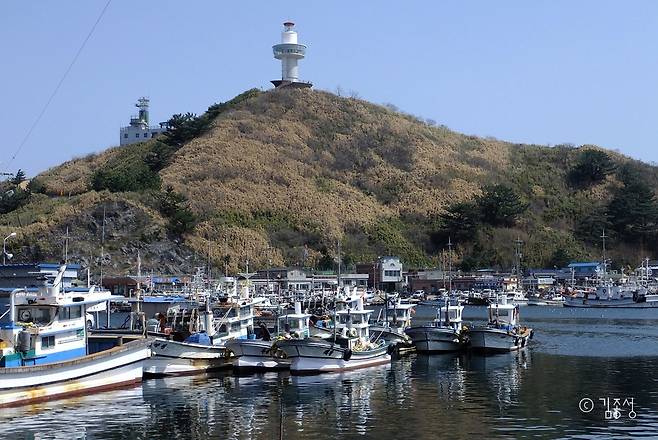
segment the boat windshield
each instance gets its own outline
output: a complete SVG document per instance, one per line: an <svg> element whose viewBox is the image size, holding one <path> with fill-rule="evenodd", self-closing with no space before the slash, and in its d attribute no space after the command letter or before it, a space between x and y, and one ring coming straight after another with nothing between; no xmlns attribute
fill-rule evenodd
<svg viewBox="0 0 658 440"><path fill-rule="evenodd" d="M26 306L22 307L17 307L17 317L19 322L32 323L41 326L49 324L53 318L53 313L54 309L50 307L43 307Z"/></svg>

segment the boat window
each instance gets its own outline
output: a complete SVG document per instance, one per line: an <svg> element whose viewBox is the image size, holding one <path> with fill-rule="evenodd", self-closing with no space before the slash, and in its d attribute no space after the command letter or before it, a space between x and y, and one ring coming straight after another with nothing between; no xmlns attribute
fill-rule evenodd
<svg viewBox="0 0 658 440"><path fill-rule="evenodd" d="M56 336L53 335L49 336L45 336L41 337L41 348L44 349L54 348L55 344L55 337Z"/></svg>
<svg viewBox="0 0 658 440"><path fill-rule="evenodd" d="M45 325L51 322L52 319L51 314L51 308L47 307L18 307L17 310L17 315L19 322L32 323L39 325Z"/></svg>
<svg viewBox="0 0 658 440"><path fill-rule="evenodd" d="M82 306L74 306L70 307L60 307L59 310L58 315L61 320L66 320L77 319L81 317L82 310Z"/></svg>

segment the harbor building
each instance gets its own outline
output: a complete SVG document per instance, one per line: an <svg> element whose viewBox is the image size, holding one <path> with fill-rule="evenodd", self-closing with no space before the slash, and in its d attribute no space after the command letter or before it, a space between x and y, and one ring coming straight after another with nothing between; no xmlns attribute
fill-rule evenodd
<svg viewBox="0 0 658 440"><path fill-rule="evenodd" d="M294 28L295 24L289 21L283 23L284 29L281 35L281 43L273 46L273 50L274 58L281 61L281 71L282 69L281 79L271 81L276 88L286 87L301 88L308 88L312 87L312 83L299 80L299 72L298 61L305 57L306 49L306 45L298 43L298 34Z"/></svg>
<svg viewBox="0 0 658 440"><path fill-rule="evenodd" d="M586 278L590 279L597 278L603 274L603 264L599 262L573 262L568 265L569 272L570 270L573 274L573 277L577 280L581 280Z"/></svg>
<svg viewBox="0 0 658 440"><path fill-rule="evenodd" d="M135 105L139 110L138 114L131 117L129 126L120 128L120 145L123 146L146 141L166 131L166 123L161 123L157 126L149 126L149 99L145 97L140 97Z"/></svg>

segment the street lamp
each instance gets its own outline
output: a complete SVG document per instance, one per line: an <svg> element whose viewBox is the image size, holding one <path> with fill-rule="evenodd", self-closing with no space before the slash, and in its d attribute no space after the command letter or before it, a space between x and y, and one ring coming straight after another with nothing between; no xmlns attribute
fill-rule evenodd
<svg viewBox="0 0 658 440"><path fill-rule="evenodd" d="M13 258L13 254L8 254L6 251L6 244L8 239L17 236L16 232L11 232L8 236L4 238L3 243L3 265L6 265L6 257L9 257L9 259Z"/></svg>

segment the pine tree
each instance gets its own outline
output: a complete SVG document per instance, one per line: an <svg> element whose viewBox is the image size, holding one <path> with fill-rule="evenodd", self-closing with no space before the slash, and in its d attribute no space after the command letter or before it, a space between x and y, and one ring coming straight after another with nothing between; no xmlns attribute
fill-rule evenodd
<svg viewBox="0 0 658 440"><path fill-rule="evenodd" d="M11 181L14 185L18 185L22 183L22 182L26 180L26 176L23 170L19 169L11 180Z"/></svg>

